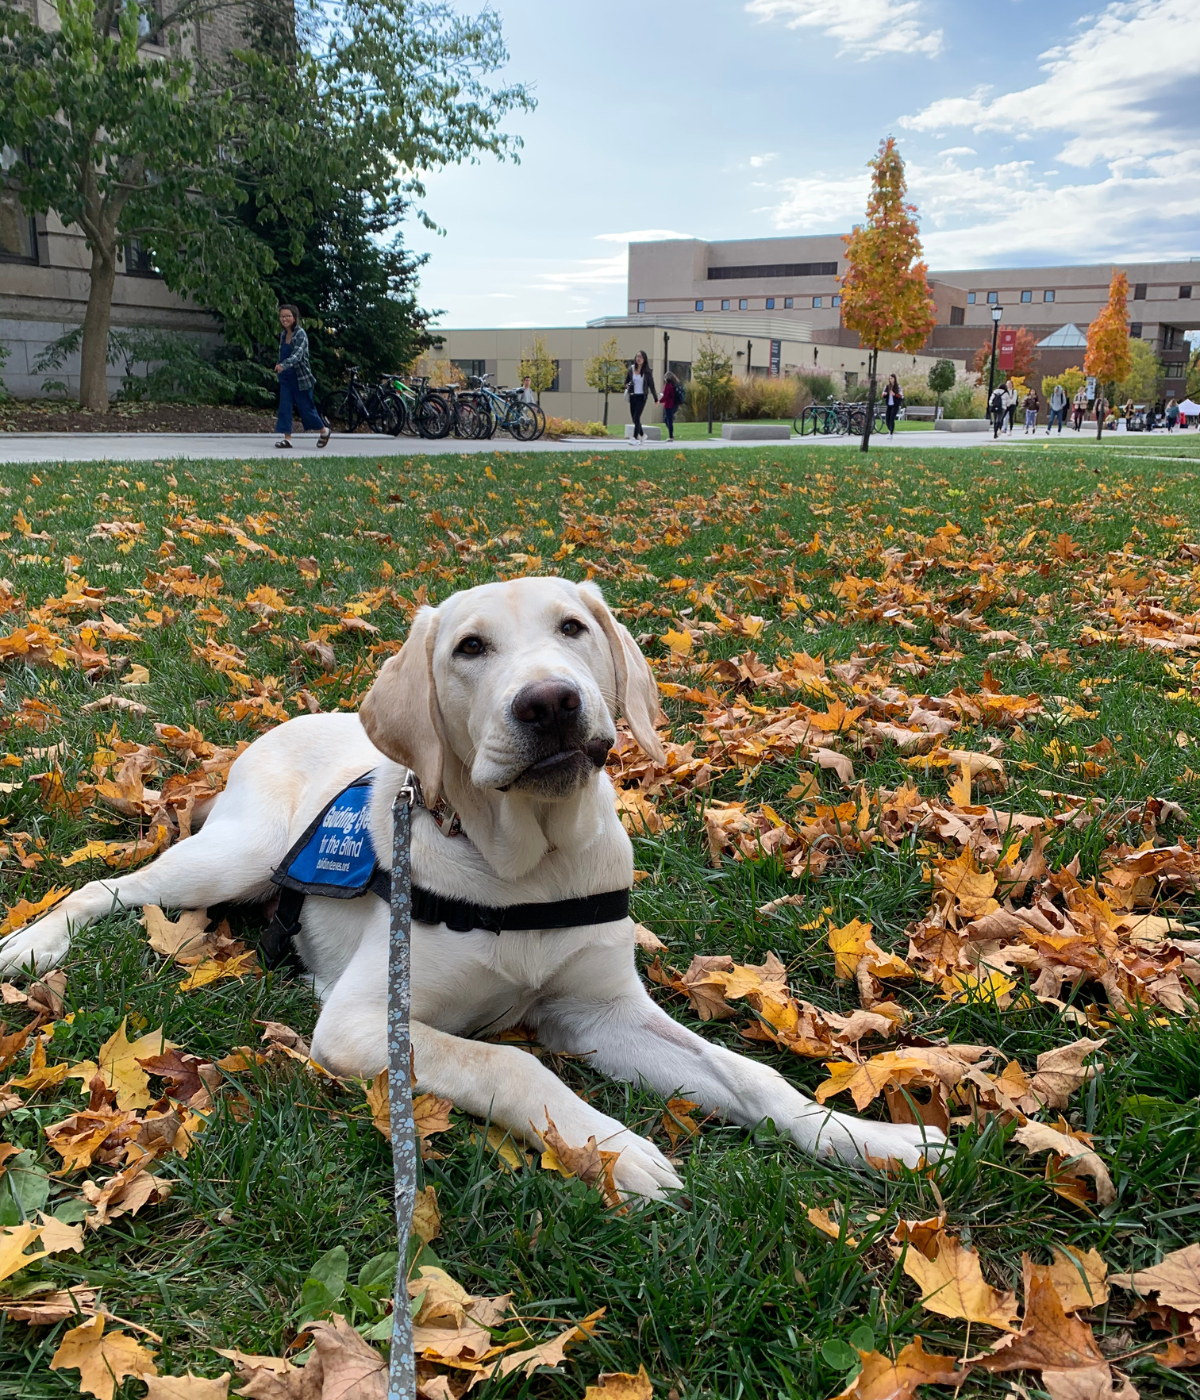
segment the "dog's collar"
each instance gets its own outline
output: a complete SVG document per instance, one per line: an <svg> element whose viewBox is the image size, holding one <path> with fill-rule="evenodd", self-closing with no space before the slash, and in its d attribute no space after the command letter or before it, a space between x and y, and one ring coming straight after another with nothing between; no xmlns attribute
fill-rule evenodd
<svg viewBox="0 0 1200 1400"><path fill-rule="evenodd" d="M549 930L614 922L628 917L630 889L624 888L587 896L544 902L504 906L484 906L439 895L414 884L412 888L412 917L417 922L444 926L450 931L463 933L478 929L496 934L507 931Z"/></svg>
<svg viewBox="0 0 1200 1400"><path fill-rule="evenodd" d="M433 807L427 803L420 780L416 773L410 770L409 779L414 795L414 805L427 810L444 836L453 838L463 834L463 827L458 815L441 794Z"/></svg>

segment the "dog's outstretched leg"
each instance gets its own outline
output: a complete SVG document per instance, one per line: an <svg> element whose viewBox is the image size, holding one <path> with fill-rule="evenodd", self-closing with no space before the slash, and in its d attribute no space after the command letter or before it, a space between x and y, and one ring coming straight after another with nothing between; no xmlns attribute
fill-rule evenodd
<svg viewBox="0 0 1200 1400"><path fill-rule="evenodd" d="M646 1083L664 1096L679 1092L727 1120L752 1127L768 1118L808 1153L852 1162L864 1160L868 1156L897 1159L914 1168L923 1156L932 1161L946 1151L944 1135L938 1129L879 1123L834 1112L816 1104L771 1067L710 1043L673 1020L651 1000L631 965L620 989L604 1000L564 999L549 1004L538 1021L539 1040L548 1048L585 1056L598 1069L616 1079Z"/></svg>
<svg viewBox="0 0 1200 1400"><path fill-rule="evenodd" d="M149 865L126 875L92 881L67 897L41 919L0 941L0 974L6 975L33 967L39 974L59 964L68 954L72 933L117 909L139 907L148 903L181 908L203 908L217 903L256 898L269 890L269 877L287 834L271 831L232 810L224 817L219 804L200 832L166 851Z"/></svg>

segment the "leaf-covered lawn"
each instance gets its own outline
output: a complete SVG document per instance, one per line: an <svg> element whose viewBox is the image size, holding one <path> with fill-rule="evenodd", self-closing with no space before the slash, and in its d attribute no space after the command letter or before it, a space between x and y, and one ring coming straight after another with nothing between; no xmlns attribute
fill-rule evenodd
<svg viewBox="0 0 1200 1400"><path fill-rule="evenodd" d="M657 668L669 723L668 766L657 770L623 737L611 761L640 866L634 913L667 947L641 955L661 1004L689 1026L769 1062L829 1106L947 1125L958 1152L940 1174L860 1172L813 1163L764 1125L749 1135L564 1061L554 1066L581 1094L669 1148L687 1185L680 1200L622 1212L569 1170L571 1143L546 1170L456 1111L426 1103L427 1268L438 1264L476 1299L512 1294L511 1312L472 1303L496 1358L541 1347L556 1369L520 1364L474 1393L577 1398L601 1371L648 1372L657 1396L903 1396L925 1378L974 1394L1193 1395L1200 1303L1192 1257L1166 1258L1200 1240L1196 787L1200 779L1200 509L1193 466L1038 444L996 452L804 449L292 463L42 467L5 478L0 869L8 932L65 890L185 838L195 798L222 781L241 744L298 712L356 706L419 603L492 578L553 571L598 580ZM282 1356L309 1320L336 1314L379 1336L391 1235L389 1152L364 1086L329 1082L305 1062L316 1009L303 981L257 968L258 911L218 910L207 925L117 913L77 939L62 979L4 988L0 1145L0 1397L72 1396L112 1348L120 1398L144 1395L144 1355L162 1376L236 1371L214 1348ZM471 1371L436 1366L447 1377L456 1396Z"/></svg>

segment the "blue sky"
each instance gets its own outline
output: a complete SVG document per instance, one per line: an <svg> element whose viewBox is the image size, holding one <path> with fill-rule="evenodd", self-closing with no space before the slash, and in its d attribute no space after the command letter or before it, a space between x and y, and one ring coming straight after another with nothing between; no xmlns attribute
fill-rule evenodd
<svg viewBox="0 0 1200 1400"><path fill-rule="evenodd" d="M495 0L512 56L504 77L530 83L539 106L508 123L526 141L519 166L489 161L429 174L426 210L446 231L441 237L407 224L411 246L432 256L422 275L422 302L443 311L441 326L571 325L624 310L626 247L630 237L686 235L714 239L845 231L864 210L868 162L884 134L898 137L931 266L944 268L1200 256L1200 9L1195 0L1131 0L1089 8L1078 0L758 0L583 4L575 0Z"/></svg>

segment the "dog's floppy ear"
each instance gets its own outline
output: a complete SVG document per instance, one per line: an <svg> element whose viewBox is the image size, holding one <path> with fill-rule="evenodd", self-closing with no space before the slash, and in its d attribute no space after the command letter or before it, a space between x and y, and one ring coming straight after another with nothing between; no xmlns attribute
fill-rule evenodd
<svg viewBox="0 0 1200 1400"><path fill-rule="evenodd" d="M618 707L643 752L658 762L664 762L666 757L654 727L659 715L658 687L653 673L629 631L615 619L604 600L599 588L589 582L577 585L584 604L605 633L612 657L616 679Z"/></svg>
<svg viewBox="0 0 1200 1400"><path fill-rule="evenodd" d="M437 613L425 606L417 612L408 637L400 651L385 663L360 708L360 719L369 738L383 753L417 773L428 802L435 803L441 790L443 770L443 741L432 667L433 651L438 629Z"/></svg>

